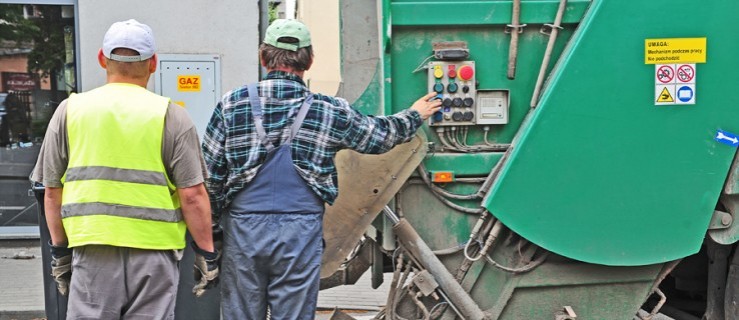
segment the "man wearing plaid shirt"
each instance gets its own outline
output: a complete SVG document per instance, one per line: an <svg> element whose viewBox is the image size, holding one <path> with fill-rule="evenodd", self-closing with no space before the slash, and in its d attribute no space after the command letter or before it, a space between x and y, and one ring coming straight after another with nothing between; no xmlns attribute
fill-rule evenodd
<svg viewBox="0 0 739 320"><path fill-rule="evenodd" d="M266 311L269 306L272 319L314 319L320 277L319 273L322 251L322 222L324 203L333 204L338 194L334 156L340 149L351 149L362 153L377 154L387 152L397 144L409 141L424 121L441 107L438 100L427 101L436 94L431 93L419 99L408 109L391 116L365 116L350 106L345 99L311 93L302 80L304 72L310 68L313 58L309 30L299 21L278 19L269 26L259 52L261 63L269 72L263 81L229 91L216 106L203 140L203 150L210 177L206 181L214 213L221 216L224 233L222 276L222 309L224 319L266 319Z"/></svg>

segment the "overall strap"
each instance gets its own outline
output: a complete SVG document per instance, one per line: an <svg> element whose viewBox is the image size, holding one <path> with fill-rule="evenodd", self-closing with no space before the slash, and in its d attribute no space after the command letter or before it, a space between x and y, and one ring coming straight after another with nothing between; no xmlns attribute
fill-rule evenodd
<svg viewBox="0 0 739 320"><path fill-rule="evenodd" d="M255 124L259 140L266 148L268 152L275 148L273 144L268 140L266 132L263 125L263 114L257 88L257 83L253 83L248 86L248 91L250 103Z"/></svg>
<svg viewBox="0 0 739 320"><path fill-rule="evenodd" d="M293 138L297 135L297 133L301 126L313 101L313 94L309 93L305 100L301 106L297 116L291 128L290 136L287 142L291 142Z"/></svg>

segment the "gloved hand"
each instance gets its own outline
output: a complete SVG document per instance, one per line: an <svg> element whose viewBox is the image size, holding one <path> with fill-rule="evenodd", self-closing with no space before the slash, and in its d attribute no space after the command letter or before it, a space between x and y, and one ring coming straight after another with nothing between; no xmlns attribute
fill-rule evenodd
<svg viewBox="0 0 739 320"><path fill-rule="evenodd" d="M214 223L212 226L212 234L214 247L217 252L221 252L223 247L223 231L221 227L218 223ZM219 259L218 259L218 265L220 268L221 264L221 260Z"/></svg>
<svg viewBox="0 0 739 320"><path fill-rule="evenodd" d="M54 280L57 284L57 289L62 296L67 296L68 294L71 277L72 249L66 246L53 246L49 240L50 251L52 260L51 263L51 269Z"/></svg>
<svg viewBox="0 0 739 320"><path fill-rule="evenodd" d="M221 253L216 247L215 252L210 252L200 249L194 241L191 244L195 252L194 271L194 279L196 283L193 289L193 294L197 297L202 296L205 291L217 285L219 280L219 268ZM215 234L214 236L214 247L215 245Z"/></svg>

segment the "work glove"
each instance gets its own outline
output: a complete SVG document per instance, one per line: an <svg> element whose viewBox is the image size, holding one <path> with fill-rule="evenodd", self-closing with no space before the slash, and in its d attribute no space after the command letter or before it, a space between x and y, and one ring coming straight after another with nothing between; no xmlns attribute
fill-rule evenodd
<svg viewBox="0 0 739 320"><path fill-rule="evenodd" d="M197 298L203 295L205 291L214 287L218 284L219 276L219 267L221 254L217 247L211 252L206 251L198 247L196 243L193 240L192 247L195 252L194 271L194 279L196 284L193 288L193 293ZM214 232L214 248L216 242Z"/></svg>
<svg viewBox="0 0 739 320"><path fill-rule="evenodd" d="M51 244L49 240L50 251L52 260L51 261L51 271L53 278L57 285L57 289L62 296L67 296L69 291L69 286L71 278L72 268L71 270L72 256L72 249L66 246L56 246Z"/></svg>
<svg viewBox="0 0 739 320"><path fill-rule="evenodd" d="M214 248L215 248L217 252L221 252L223 247L223 231L221 227L218 223L214 223L212 226L212 233ZM221 264L221 260L219 259L218 259L218 265L220 268Z"/></svg>

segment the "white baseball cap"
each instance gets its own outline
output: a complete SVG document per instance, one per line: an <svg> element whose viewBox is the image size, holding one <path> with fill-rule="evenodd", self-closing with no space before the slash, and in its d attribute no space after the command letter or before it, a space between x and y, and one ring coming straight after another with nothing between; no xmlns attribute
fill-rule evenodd
<svg viewBox="0 0 739 320"><path fill-rule="evenodd" d="M150 27L132 19L126 21L116 22L111 25L104 37L102 50L104 55L109 59L124 62L130 62L143 61L152 57L156 50L156 46L153 33ZM137 56L125 56L110 53L117 48L125 48L137 51L140 54Z"/></svg>

